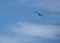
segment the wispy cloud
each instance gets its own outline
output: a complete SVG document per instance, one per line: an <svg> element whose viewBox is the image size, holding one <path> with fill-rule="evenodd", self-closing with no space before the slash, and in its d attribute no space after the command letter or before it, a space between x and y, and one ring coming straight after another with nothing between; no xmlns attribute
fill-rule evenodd
<svg viewBox="0 0 60 43"><path fill-rule="evenodd" d="M25 43L29 42L33 40L33 38L28 36L19 36L21 35L11 37L11 36L4 35L0 35L0 43Z"/></svg>
<svg viewBox="0 0 60 43"><path fill-rule="evenodd" d="M4 34L2 35L2 34L0 34L0 43L26 43L26 42L29 42L34 40L34 37L40 37L45 39L49 39L49 40L57 40L57 39L60 39L60 38L59 38L60 36L59 36L60 35L60 26L56 26L56 25L38 25L38 24L29 23L29 22L18 22L16 25L13 25L6 29L7 30L6 33L8 33L8 35L6 34L5 35ZM16 34L16 35L13 35L11 36L12 33ZM13 32L11 33L11 32Z"/></svg>
<svg viewBox="0 0 60 43"><path fill-rule="evenodd" d="M60 37L56 36L60 34L59 31L60 33L60 26L52 25L37 25L32 23L22 22L21 23L17 23L19 24L17 28L17 26L13 26L13 29L11 29L17 33L17 34L21 34L19 33L24 34L34 36L36 36L39 37L37 36L42 37L50 39L58 39Z"/></svg>
<svg viewBox="0 0 60 43"><path fill-rule="evenodd" d="M26 6L39 9L45 9L45 12L47 9L50 13L51 12L53 18L57 19L59 22L60 16L60 0L16 0L15 4L21 5L22 6ZM56 11L57 13L55 16ZM54 13L55 14L52 13L53 11ZM58 13L59 13L59 14L58 15Z"/></svg>
<svg viewBox="0 0 60 43"><path fill-rule="evenodd" d="M21 5L26 5L31 7L31 6L39 8L44 8L49 10L52 11L60 12L60 0L17 0L17 3Z"/></svg>
<svg viewBox="0 0 60 43"><path fill-rule="evenodd" d="M35 24L22 22L22 24L19 24L21 27L17 29L14 29L14 31L16 31L18 33L26 34L29 35L36 36L39 37L37 36L46 38L51 39L58 39L60 37L56 36L59 34L60 30L60 26L52 25L37 25Z"/></svg>

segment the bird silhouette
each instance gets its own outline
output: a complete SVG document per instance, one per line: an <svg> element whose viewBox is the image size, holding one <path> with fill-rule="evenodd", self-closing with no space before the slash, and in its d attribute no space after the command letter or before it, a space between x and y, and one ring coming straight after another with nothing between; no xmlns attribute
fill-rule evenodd
<svg viewBox="0 0 60 43"><path fill-rule="evenodd" d="M42 16L43 15L38 12L34 11L34 12L38 14L38 16Z"/></svg>

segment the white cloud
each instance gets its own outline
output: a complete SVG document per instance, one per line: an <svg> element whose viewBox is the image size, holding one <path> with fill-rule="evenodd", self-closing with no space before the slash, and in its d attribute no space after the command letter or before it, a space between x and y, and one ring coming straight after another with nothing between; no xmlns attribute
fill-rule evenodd
<svg viewBox="0 0 60 43"><path fill-rule="evenodd" d="M14 39L10 37L4 35L0 35L0 43L10 43L14 42L12 43L16 42L15 37Z"/></svg>
<svg viewBox="0 0 60 43"><path fill-rule="evenodd" d="M60 0L43 0L38 2L35 4L35 5L39 7L40 6L49 10L52 11L60 12Z"/></svg>
<svg viewBox="0 0 60 43"><path fill-rule="evenodd" d="M60 39L58 38L60 37L56 36L60 34L60 26L52 25L37 25L35 24L22 22L22 23L19 24L20 27L19 28L15 28L12 30L18 33L18 34L22 33L23 34L34 36L41 37L49 39Z"/></svg>
<svg viewBox="0 0 60 43"><path fill-rule="evenodd" d="M12 36L8 37L10 36L0 35L0 43L25 43L30 41L34 38L28 37L24 37L26 36L22 37L24 36L18 36L10 37Z"/></svg>
<svg viewBox="0 0 60 43"><path fill-rule="evenodd" d="M15 37L13 34L13 36L7 35L5 35L3 34L4 35L0 34L0 43L24 43L33 41L35 39L32 37L40 37L46 39L53 40L51 39L55 40L60 39L59 36L60 38L60 36L57 35L60 35L60 26L52 25L40 25L27 22L19 22L15 25L13 25L8 28L6 32L8 32L10 35L11 33L10 32L12 32L13 33L14 31L14 35L16 33Z"/></svg>
<svg viewBox="0 0 60 43"><path fill-rule="evenodd" d="M60 12L60 0L17 0L17 3L21 5L26 5L30 7L33 6L34 7L41 8L41 7L49 10L52 11Z"/></svg>

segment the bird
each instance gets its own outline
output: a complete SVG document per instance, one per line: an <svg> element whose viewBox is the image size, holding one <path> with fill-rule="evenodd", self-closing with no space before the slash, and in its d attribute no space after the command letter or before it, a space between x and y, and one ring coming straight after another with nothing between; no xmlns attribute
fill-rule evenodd
<svg viewBox="0 0 60 43"><path fill-rule="evenodd" d="M34 11L34 12L38 14L38 16L42 16L43 15L38 12Z"/></svg>

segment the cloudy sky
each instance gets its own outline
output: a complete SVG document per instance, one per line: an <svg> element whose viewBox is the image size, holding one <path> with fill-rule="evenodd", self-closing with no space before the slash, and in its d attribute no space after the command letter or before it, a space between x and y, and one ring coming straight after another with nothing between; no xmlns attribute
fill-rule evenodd
<svg viewBox="0 0 60 43"><path fill-rule="evenodd" d="M60 43L60 0L0 0L0 43ZM36 11L42 14L44 16L41 16L41 17L37 15L34 11Z"/></svg>

